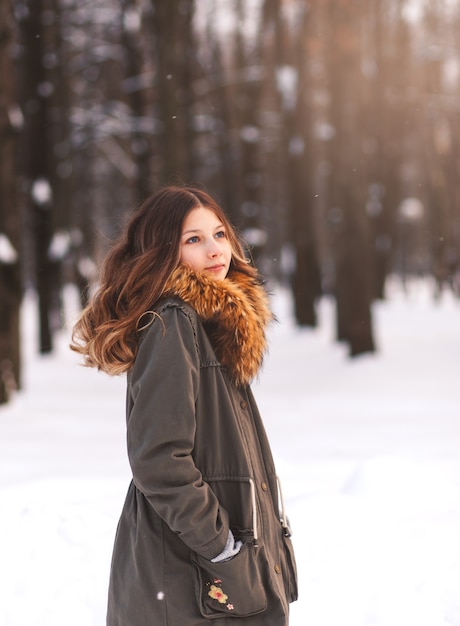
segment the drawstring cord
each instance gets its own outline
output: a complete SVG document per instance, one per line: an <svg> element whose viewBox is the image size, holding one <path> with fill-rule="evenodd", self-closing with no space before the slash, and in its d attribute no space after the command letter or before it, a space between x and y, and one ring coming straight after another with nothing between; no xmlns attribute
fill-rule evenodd
<svg viewBox="0 0 460 626"><path fill-rule="evenodd" d="M252 509L253 540L253 547L258 549L258 520L257 513L256 490L255 484L253 478L248 478L250 489ZM286 537L291 537L292 533L285 510L285 506L283 494L279 477L276 476L279 498L281 506L280 516L280 520L283 532Z"/></svg>
<svg viewBox="0 0 460 626"><path fill-rule="evenodd" d="M250 489L251 493L252 509L253 533L254 541L254 548L258 548L258 525L257 514L256 495L256 491L255 484L252 478L249 478Z"/></svg>
<svg viewBox="0 0 460 626"><path fill-rule="evenodd" d="M285 510L285 506L282 488L281 485L281 481L277 475L276 478L278 489L279 497L281 505L281 519L280 519L284 535L291 538L292 532L289 525L289 521L286 514Z"/></svg>

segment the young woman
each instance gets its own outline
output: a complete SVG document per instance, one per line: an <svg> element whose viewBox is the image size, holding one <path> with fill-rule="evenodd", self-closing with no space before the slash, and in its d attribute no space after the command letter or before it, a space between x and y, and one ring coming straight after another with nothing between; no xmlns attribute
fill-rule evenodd
<svg viewBox="0 0 460 626"><path fill-rule="evenodd" d="M287 626L290 602L297 598L295 563L284 511L280 514L278 502L279 486L266 434L249 385L260 369L266 348L266 328L272 318L266 293L254 268L247 263L241 244L220 207L202 190L184 187L166 187L145 201L128 222L126 229L105 260L98 291L74 328L72 348L83 355L86 363L112 375L127 372L127 446L133 475L117 530L110 577L107 626L201 626L213 620L214 625Z"/></svg>

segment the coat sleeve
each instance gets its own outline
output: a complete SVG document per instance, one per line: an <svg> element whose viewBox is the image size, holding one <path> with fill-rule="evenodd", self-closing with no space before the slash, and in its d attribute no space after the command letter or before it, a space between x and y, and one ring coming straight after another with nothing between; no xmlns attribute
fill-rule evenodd
<svg viewBox="0 0 460 626"><path fill-rule="evenodd" d="M192 323L187 314L177 307L168 307L161 313L161 319L156 318L141 341L135 363L130 374L127 429L128 452L134 483L157 513L174 532L194 551L209 559L213 558L224 549L229 532L228 515L219 505L217 498L202 476L192 457L196 429L195 406L200 374L200 361Z"/></svg>

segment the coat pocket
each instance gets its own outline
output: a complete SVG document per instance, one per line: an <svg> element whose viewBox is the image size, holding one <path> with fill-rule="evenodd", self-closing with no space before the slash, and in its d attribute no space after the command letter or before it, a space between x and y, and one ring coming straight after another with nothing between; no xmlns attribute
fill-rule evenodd
<svg viewBox="0 0 460 626"><path fill-rule="evenodd" d="M292 543L289 537L283 534L283 541L286 560L287 572L286 589L288 601L292 603L298 599L298 591L297 568Z"/></svg>
<svg viewBox="0 0 460 626"><path fill-rule="evenodd" d="M251 543L244 543L239 553L228 561L213 563L195 553L191 554L191 560L194 567L196 597L201 614L207 619L221 618L224 614L228 617L241 617L254 615L265 611L268 603L266 574L267 568L265 553L262 546L255 549Z"/></svg>

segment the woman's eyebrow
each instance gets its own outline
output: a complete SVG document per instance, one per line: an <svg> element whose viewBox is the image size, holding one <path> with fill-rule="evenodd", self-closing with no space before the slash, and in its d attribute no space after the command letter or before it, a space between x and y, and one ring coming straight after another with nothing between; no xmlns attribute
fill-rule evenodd
<svg viewBox="0 0 460 626"><path fill-rule="evenodd" d="M197 228L193 228L187 230L182 233L184 235L188 233L196 232L198 233L203 232L202 229ZM225 226L222 224L218 224L220 225L215 226L213 230L216 230L220 228L222 228Z"/></svg>

